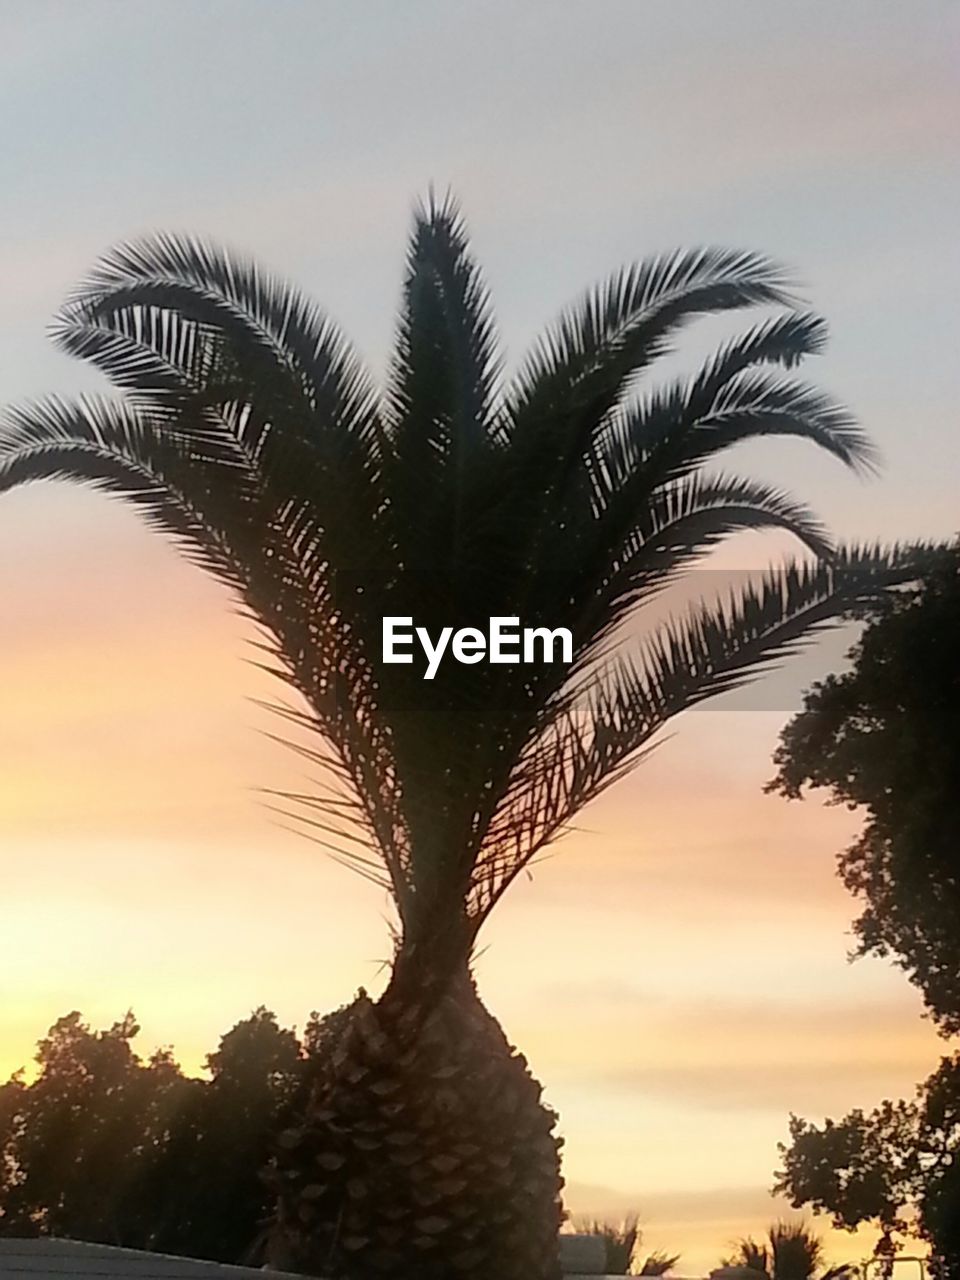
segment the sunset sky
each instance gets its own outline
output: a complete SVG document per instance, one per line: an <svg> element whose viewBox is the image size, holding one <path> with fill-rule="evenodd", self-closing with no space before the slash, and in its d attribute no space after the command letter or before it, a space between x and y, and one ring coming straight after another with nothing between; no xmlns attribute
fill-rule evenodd
<svg viewBox="0 0 960 1280"><path fill-rule="evenodd" d="M948 0L773 4L766 0L600 0L580 4L369 0L355 7L314 0L200 0L163 5L0 0L0 401L95 387L97 378L50 347L44 328L62 297L110 243L155 228L196 231L248 250L313 293L380 370L391 338L410 208L431 181L460 195L496 304L510 362L579 288L641 254L702 242L758 248L788 262L832 327L831 345L809 374L852 406L883 450L883 475L863 482L801 445L775 441L739 454L736 463L794 488L844 537L948 536L960 527L957 338L960 75L960 7ZM572 1209L641 1213L649 1246L682 1250L685 1275L709 1270L737 1234L759 1230L782 1209L767 1196L790 1110L815 1118L910 1092L942 1051L906 978L879 960L846 964L853 905L833 877L833 858L858 828L858 815L761 794L778 732L811 679L837 665L851 637L834 635L783 675L684 717L653 758L596 806L493 916L477 963L483 997L527 1055L561 1116ZM232 1023L263 1002L291 1025L382 983L390 914L384 896L273 823L254 790L300 779L301 764L260 732L274 727L252 699L269 691L226 592L183 562L115 501L48 483L0 499L0 1074L29 1061L36 1037L73 1007L101 1026L135 1008L145 1049L169 1042L192 1069ZM768 544L750 537L726 551L726 566L762 564ZM840 1238L835 1256L858 1256L867 1245Z"/></svg>

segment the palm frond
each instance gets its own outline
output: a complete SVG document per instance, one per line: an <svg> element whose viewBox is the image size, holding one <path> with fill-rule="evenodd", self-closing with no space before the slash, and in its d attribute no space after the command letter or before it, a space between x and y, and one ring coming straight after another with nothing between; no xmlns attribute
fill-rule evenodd
<svg viewBox="0 0 960 1280"><path fill-rule="evenodd" d="M577 1233L597 1237L603 1240L605 1249L605 1271L611 1275L625 1275L632 1274L631 1268L642 1237L637 1213L629 1213L620 1222L586 1217L573 1218L573 1225Z"/></svg>
<svg viewBox="0 0 960 1280"><path fill-rule="evenodd" d="M427 205L417 210L409 247L401 310L386 396L390 445L385 458L397 559L404 571L435 592L436 606L430 610L430 622L449 607L449 597L457 592L469 531L482 512L484 483L490 469L490 420L500 363L487 289L469 249L462 216L450 196L439 202L431 195Z"/></svg>
<svg viewBox="0 0 960 1280"><path fill-rule="evenodd" d="M261 271L255 263L192 236L161 234L118 245L101 258L86 281L73 293L54 324L54 334L67 350L83 339L83 331L88 324L108 324L119 315L118 332L129 309L152 309L177 315L232 342L237 354L236 376L250 385L253 372L262 377L271 367L290 376L280 390L286 400L298 392L304 396L325 428L353 433L358 423L370 433L368 412L375 396L368 378L340 331L310 300L277 276Z"/></svg>
<svg viewBox="0 0 960 1280"><path fill-rule="evenodd" d="M596 626L598 643L616 626L629 602L642 598L643 591L630 595L646 567L646 586L661 568L664 583L716 540L741 527L769 527L785 516L786 524L820 556L829 549L824 532L806 509L788 509L786 495L757 494L759 512L733 498L727 526L721 511L703 512L671 527L677 545L659 549L649 534L661 511L687 493L682 481L692 480L690 494L696 493L702 466L726 448L752 436L775 433L807 437L855 468L871 465L873 456L866 437L843 409L812 388L761 372L761 365L791 366L821 348L826 330L820 318L804 312L767 321L725 345L697 377L677 382L607 416L580 456L572 460L562 481L547 467L534 483L519 465L515 487L503 486L503 499L496 509L504 529L524 528L526 558L516 567L516 575L535 585L528 592L536 613L552 607L549 599L536 600L538 582L556 596L566 597L587 638ZM499 563L509 563L509 551L497 557ZM579 657L589 657L590 639Z"/></svg>
<svg viewBox="0 0 960 1280"><path fill-rule="evenodd" d="M771 1280L775 1280L771 1273L771 1259L769 1250L766 1246L758 1243L748 1236L740 1241L736 1255L732 1261L732 1265L737 1265L765 1276L769 1276Z"/></svg>
<svg viewBox="0 0 960 1280"><path fill-rule="evenodd" d="M412 448L418 461L431 453L441 456L485 444L500 361L487 288L469 250L465 226L459 208L450 196L438 203L432 196L426 206L417 210L408 256L402 308L391 373L390 398L393 410L393 446L400 459Z"/></svg>
<svg viewBox="0 0 960 1280"><path fill-rule="evenodd" d="M348 554L347 510L362 509L373 528L380 505L378 483L381 441L377 396L367 375L337 327L293 287L242 258L189 237L162 235L119 246L102 259L86 283L61 310L53 332L65 350L93 361L138 404L146 398L153 413L165 407L179 414L199 411L234 434L260 472L264 484L275 491L275 505L281 509L285 501L322 503L327 547L342 562Z"/></svg>
<svg viewBox="0 0 960 1280"><path fill-rule="evenodd" d="M621 397L628 382L668 349L670 338L679 326L700 315L762 304L789 305L792 300L788 280L780 267L760 255L713 248L657 256L616 273L561 315L528 356L507 394L506 413L511 436L550 416L555 432L571 419L585 419L595 425ZM554 440L562 451L564 439Z"/></svg>
<svg viewBox="0 0 960 1280"><path fill-rule="evenodd" d="M284 571L258 575L249 601L275 632L280 620L284 654L296 672L296 686L310 697L329 696L344 647L318 670L310 652L333 613L360 636L371 632L373 600L394 559L392 540L385 526L380 474L382 441L373 387L338 329L295 289L245 260L190 238L160 236L121 246L101 260L90 279L62 310L56 334L64 348L93 360L153 420L166 415L180 432L219 433L243 468L253 469L269 513L269 532L259 557L279 556ZM354 591L358 572L366 579L367 595ZM330 651L330 627L323 645Z"/></svg>
<svg viewBox="0 0 960 1280"><path fill-rule="evenodd" d="M841 548L830 561L791 564L768 573L716 605L705 604L661 626L643 643L638 660L618 654L586 682L582 698L558 704L558 712L519 760L501 805L490 822L486 841L475 865L472 904L480 919L486 916L518 873L583 807L638 763L642 751L672 717L706 699L724 693L762 674L845 614L875 600L893 585L914 579L933 550L927 546L905 546Z"/></svg>
<svg viewBox="0 0 960 1280"><path fill-rule="evenodd" d="M791 300L785 275L779 267L761 256L716 249L707 249L650 259L615 275L565 313L534 350L508 390L504 409L504 432L520 462L518 473L521 495L531 487L530 470L539 477L539 490L552 501L567 503L583 491L582 468L590 463L608 418L622 411L625 398L641 373L670 349L672 337L679 328L701 315L761 304L786 304Z"/></svg>
<svg viewBox="0 0 960 1280"><path fill-rule="evenodd" d="M671 1255L661 1249L648 1255L641 1265L637 1274L641 1276L664 1276L674 1268L680 1260L681 1254Z"/></svg>
<svg viewBox="0 0 960 1280"><path fill-rule="evenodd" d="M603 469L610 477L610 487L628 507L657 485L686 473L735 444L765 436L792 436L810 441L854 469L869 470L876 465L876 453L862 429L848 411L830 397L795 380L747 370L727 381L708 399L699 400L696 385L680 383L653 393L634 407L612 419L599 445Z"/></svg>
<svg viewBox="0 0 960 1280"><path fill-rule="evenodd" d="M676 576L734 532L776 528L792 534L817 558L832 556L832 544L822 524L806 506L779 489L737 477L696 473L664 485L642 506L633 526L611 551L602 539L593 555L582 555L578 588L586 602L576 630L590 641L578 651L578 667L589 661L615 629L639 602L669 586Z"/></svg>
<svg viewBox="0 0 960 1280"><path fill-rule="evenodd" d="M255 484L213 435L207 438L157 430L151 422L119 402L88 396L73 404L52 397L36 404L8 408L0 419L0 491L41 480L71 478L120 496L136 505L150 526L170 537L187 557L240 591L249 582L249 568L260 548L249 535L258 498Z"/></svg>
<svg viewBox="0 0 960 1280"><path fill-rule="evenodd" d="M824 1251L821 1239L804 1223L790 1223L781 1221L773 1225L769 1232L770 1252L774 1280L813 1280L822 1263Z"/></svg>

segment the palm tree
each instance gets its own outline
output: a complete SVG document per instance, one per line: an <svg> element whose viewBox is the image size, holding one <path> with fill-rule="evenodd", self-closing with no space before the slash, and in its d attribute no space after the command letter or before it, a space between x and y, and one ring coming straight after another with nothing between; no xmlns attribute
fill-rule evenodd
<svg viewBox="0 0 960 1280"><path fill-rule="evenodd" d="M847 1264L823 1270L823 1242L805 1223L790 1223L780 1221L769 1227L766 1241L760 1244L748 1236L739 1241L735 1255L723 1265L757 1272L771 1280L847 1280L854 1269Z"/></svg>
<svg viewBox="0 0 960 1280"><path fill-rule="evenodd" d="M641 1260L639 1252L642 1241L642 1232L639 1225L639 1216L635 1213L629 1213L619 1222L586 1217L573 1219L573 1226L579 1234L597 1236L603 1239L606 1251L605 1273L611 1275L664 1276L677 1265L681 1255L671 1255L663 1251L654 1251Z"/></svg>
<svg viewBox="0 0 960 1280"><path fill-rule="evenodd" d="M605 1272L610 1275L629 1275L641 1238L638 1214L630 1213L620 1222L610 1221L593 1218L574 1218L573 1225L578 1234L600 1237L604 1243L606 1253Z"/></svg>
<svg viewBox="0 0 960 1280"><path fill-rule="evenodd" d="M320 1064L301 1118L280 1136L273 1174L279 1200L271 1256L287 1265L340 1276L477 1277L534 1280L555 1276L561 1183L555 1121L525 1063L481 1004L469 968L479 929L515 879L586 805L637 761L669 718L790 652L808 631L910 568L910 554L898 549L835 550L809 510L773 487L705 469L735 443L768 434L803 437L860 470L874 459L864 434L834 401L783 372L824 345L824 321L797 309L781 270L760 255L716 249L679 252L622 270L563 314L505 385L485 287L453 203L432 201L415 216L394 353L384 388L378 391L336 327L303 295L241 259L191 239L160 235L110 251L60 314L55 333L62 348L95 364L122 392L117 398L53 399L7 411L0 430L0 490L38 479L68 477L124 497L196 562L230 585L262 630L263 660L296 694L282 713L315 735L316 790L276 799L340 859L391 892L398 918L390 982L376 1002L360 993L335 1048ZM773 571L719 604L698 606L624 649L624 624L664 586L737 529L787 529L818 558ZM444 662L432 682L414 665L385 665L381 652L384 615L410 617L431 634L500 617L572 631L572 660L532 665ZM718 351L693 378L641 392L640 378L695 317L753 307L779 309Z"/></svg>

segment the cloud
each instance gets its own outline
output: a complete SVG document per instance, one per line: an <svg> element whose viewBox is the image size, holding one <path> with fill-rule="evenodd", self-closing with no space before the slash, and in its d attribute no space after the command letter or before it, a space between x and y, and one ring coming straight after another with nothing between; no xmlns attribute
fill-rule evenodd
<svg viewBox="0 0 960 1280"><path fill-rule="evenodd" d="M934 1061L939 1043L931 1025L917 1017L917 999L906 990L902 999L869 1005L767 1000L748 1002L701 1002L661 1001L636 1018L637 1003L624 996L619 1014L615 992L603 1004L603 1012L582 1018L578 1039L557 1029L541 1035L541 1045L549 1047L551 1078L650 1102L657 1099L710 1111L796 1112L819 1115L857 1105L872 1106L884 1097L909 1092Z"/></svg>

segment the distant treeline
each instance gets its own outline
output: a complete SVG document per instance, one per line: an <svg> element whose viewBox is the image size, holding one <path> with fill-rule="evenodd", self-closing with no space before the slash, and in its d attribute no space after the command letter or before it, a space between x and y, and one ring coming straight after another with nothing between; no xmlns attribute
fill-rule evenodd
<svg viewBox="0 0 960 1280"><path fill-rule="evenodd" d="M312 1015L301 1035L279 1026L274 1014L260 1007L225 1034L207 1060L206 1078L187 1077L168 1048L142 1058L133 1045L140 1029L132 1012L106 1031L93 1031L76 1011L60 1019L38 1045L36 1074L29 1081L21 1071L0 1087L0 1234L10 1236L46 1234L230 1262L258 1262L263 1230L273 1204L260 1176L269 1158L271 1139L286 1110L309 1081L310 1068L337 1018Z"/></svg>

